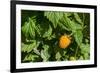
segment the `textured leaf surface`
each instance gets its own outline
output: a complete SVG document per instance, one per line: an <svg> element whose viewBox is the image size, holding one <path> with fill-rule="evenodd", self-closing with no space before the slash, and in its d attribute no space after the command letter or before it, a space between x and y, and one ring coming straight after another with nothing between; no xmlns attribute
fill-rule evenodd
<svg viewBox="0 0 100 73"><path fill-rule="evenodd" d="M83 36L82 31L78 30L74 33L75 40L79 46L81 45L83 38Z"/></svg>
<svg viewBox="0 0 100 73"><path fill-rule="evenodd" d="M43 35L43 38L50 37L52 34L52 29L50 25L49 24L49 29L46 31L45 32Z"/></svg>
<svg viewBox="0 0 100 73"><path fill-rule="evenodd" d="M88 44L83 44L82 42L81 47L81 51L83 54L86 53L90 53L90 45Z"/></svg>
<svg viewBox="0 0 100 73"><path fill-rule="evenodd" d="M56 28L59 21L63 16L64 15L60 12L45 12L44 14L49 20L50 21L53 23L54 28Z"/></svg>
<svg viewBox="0 0 100 73"><path fill-rule="evenodd" d="M30 17L28 22L25 22L24 26L22 26L22 32L25 36L27 38L34 38L35 36L35 20L33 21Z"/></svg>
<svg viewBox="0 0 100 73"><path fill-rule="evenodd" d="M47 45L43 45L43 48L45 49L41 50L41 56L43 60L44 61L48 61L49 57L50 57L49 50L49 46Z"/></svg>
<svg viewBox="0 0 100 73"><path fill-rule="evenodd" d="M79 13L74 13L74 16L77 22L81 24L83 24L83 23L78 14Z"/></svg>
<svg viewBox="0 0 100 73"><path fill-rule="evenodd" d="M22 43L21 46L21 51L26 52L28 53L32 51L34 47L35 49L36 45L36 41L34 39L34 42L27 44Z"/></svg>
<svg viewBox="0 0 100 73"><path fill-rule="evenodd" d="M33 54L29 54L26 56L25 57L23 61L35 61L39 56Z"/></svg>
<svg viewBox="0 0 100 73"><path fill-rule="evenodd" d="M57 52L55 56L56 56L57 61L60 61L61 56L60 52Z"/></svg>

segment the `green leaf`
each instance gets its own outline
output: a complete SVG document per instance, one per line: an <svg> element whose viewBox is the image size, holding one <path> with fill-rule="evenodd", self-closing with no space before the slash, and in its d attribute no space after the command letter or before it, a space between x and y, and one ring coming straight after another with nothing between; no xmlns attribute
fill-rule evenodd
<svg viewBox="0 0 100 73"><path fill-rule="evenodd" d="M70 28L66 27L66 24L62 23L64 22L59 22L58 25L60 28L65 30L70 31Z"/></svg>
<svg viewBox="0 0 100 73"><path fill-rule="evenodd" d="M49 29L46 31L45 32L43 35L43 38L50 37L52 33L52 28L49 24Z"/></svg>
<svg viewBox="0 0 100 73"><path fill-rule="evenodd" d="M90 53L90 45L88 44L83 44L83 42L80 46L82 55L83 54L86 53Z"/></svg>
<svg viewBox="0 0 100 73"><path fill-rule="evenodd" d="M23 61L30 61L31 62L36 60L39 56L37 55L31 54L27 54L29 55L26 55Z"/></svg>
<svg viewBox="0 0 100 73"><path fill-rule="evenodd" d="M25 44L26 43L22 43L21 46L21 51L23 52L27 52L28 53L32 51L34 47L35 49L36 45L36 41L34 39L34 42Z"/></svg>
<svg viewBox="0 0 100 73"><path fill-rule="evenodd" d="M47 45L43 45L44 50L41 50L41 56L44 62L49 60L50 56L49 51L49 46Z"/></svg>
<svg viewBox="0 0 100 73"><path fill-rule="evenodd" d="M61 55L62 57L61 58L65 61L67 61L69 56L67 53L67 51L68 50L64 49L62 54Z"/></svg>
<svg viewBox="0 0 100 73"><path fill-rule="evenodd" d="M22 26L22 32L25 36L27 38L34 38L35 36L35 20L34 20L31 18L30 17L28 22L24 22L26 23Z"/></svg>
<svg viewBox="0 0 100 73"><path fill-rule="evenodd" d="M33 48L34 53L38 55L40 55L40 53L38 49L38 47L40 43L39 40L36 44L35 48Z"/></svg>
<svg viewBox="0 0 100 73"><path fill-rule="evenodd" d="M90 58L89 53L90 55L90 44L86 44L82 43L80 47L81 51L81 54L83 54L85 60L89 59Z"/></svg>
<svg viewBox="0 0 100 73"><path fill-rule="evenodd" d="M80 56L79 60L84 60L83 56Z"/></svg>
<svg viewBox="0 0 100 73"><path fill-rule="evenodd" d="M77 30L82 30L82 25L79 24L69 18L68 18L66 13L64 13L64 16L63 21L65 26L69 29L71 29L72 32L75 32Z"/></svg>
<svg viewBox="0 0 100 73"><path fill-rule="evenodd" d="M74 15L75 19L78 23L83 24L83 23L78 14L79 13L74 13Z"/></svg>
<svg viewBox="0 0 100 73"><path fill-rule="evenodd" d="M55 56L56 60L59 61L60 61L61 57L61 55L59 51L58 51Z"/></svg>
<svg viewBox="0 0 100 73"><path fill-rule="evenodd" d="M71 29L71 23L70 22L72 21L68 18L68 14L67 13L63 13L63 19L62 20L64 24L67 28Z"/></svg>
<svg viewBox="0 0 100 73"><path fill-rule="evenodd" d="M36 29L35 27L37 33L38 33L40 37L41 35L41 31L42 27L41 29L40 24L36 25Z"/></svg>
<svg viewBox="0 0 100 73"><path fill-rule="evenodd" d="M51 21L54 27L55 28L56 28L58 23L61 18L62 20L63 14L62 12L54 12L48 11L50 12L45 12L44 15L45 16L50 20L48 21Z"/></svg>
<svg viewBox="0 0 100 73"><path fill-rule="evenodd" d="M90 59L90 57L88 53L84 53L84 59L86 60Z"/></svg>
<svg viewBox="0 0 100 73"><path fill-rule="evenodd" d="M72 16L73 13L69 12L64 12L64 13L67 17Z"/></svg>
<svg viewBox="0 0 100 73"><path fill-rule="evenodd" d="M49 40L53 40L51 39L56 38L56 35L54 34L52 35L47 38Z"/></svg>
<svg viewBox="0 0 100 73"><path fill-rule="evenodd" d="M75 31L74 35L76 43L77 41L78 46L80 46L82 42L83 38L83 35L81 30L76 30L78 31Z"/></svg>
<svg viewBox="0 0 100 73"><path fill-rule="evenodd" d="M73 31L82 30L82 26L79 24L73 21L70 21L70 26L72 30Z"/></svg>

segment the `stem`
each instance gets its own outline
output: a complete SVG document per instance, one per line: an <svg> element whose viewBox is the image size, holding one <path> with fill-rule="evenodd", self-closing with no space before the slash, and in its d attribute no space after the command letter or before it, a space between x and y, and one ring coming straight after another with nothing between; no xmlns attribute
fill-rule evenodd
<svg viewBox="0 0 100 73"><path fill-rule="evenodd" d="M78 45L75 52L75 58L76 58L78 50Z"/></svg>
<svg viewBox="0 0 100 73"><path fill-rule="evenodd" d="M73 31L72 33L68 36L72 36L73 35Z"/></svg>

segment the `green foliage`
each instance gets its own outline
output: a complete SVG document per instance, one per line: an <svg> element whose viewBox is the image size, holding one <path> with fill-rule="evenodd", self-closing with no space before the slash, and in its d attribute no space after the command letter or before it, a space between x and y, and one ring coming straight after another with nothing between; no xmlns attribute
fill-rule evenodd
<svg viewBox="0 0 100 73"><path fill-rule="evenodd" d="M47 38L51 36L52 34L52 28L49 24L49 27L47 31L43 34L43 38Z"/></svg>
<svg viewBox="0 0 100 73"><path fill-rule="evenodd" d="M32 54L28 54L24 59L23 61L31 61L29 62L34 61L40 56Z"/></svg>
<svg viewBox="0 0 100 73"><path fill-rule="evenodd" d="M26 44L22 43L21 46L22 47L21 50L23 52L27 52L28 53L32 51L34 47L35 49L36 45L36 42L35 39L32 43Z"/></svg>
<svg viewBox="0 0 100 73"><path fill-rule="evenodd" d="M83 23L78 14L79 13L74 13L74 15L75 19L78 23L83 24Z"/></svg>
<svg viewBox="0 0 100 73"><path fill-rule="evenodd" d="M55 57L57 61L60 61L61 56L62 57L59 51L57 52Z"/></svg>
<svg viewBox="0 0 100 73"><path fill-rule="evenodd" d="M78 30L74 33L75 40L79 47L81 45L82 43L83 36L82 31Z"/></svg>
<svg viewBox="0 0 100 73"><path fill-rule="evenodd" d="M54 27L55 28L56 28L58 23L61 18L62 20L63 14L60 12L56 12L48 11L50 12L45 12L44 15L45 16L50 20L48 21L51 21Z"/></svg>
<svg viewBox="0 0 100 73"><path fill-rule="evenodd" d="M64 12L46 11L29 11L22 10L21 17L22 22L21 27L21 57L22 63L27 62L40 62L57 61L66 61L70 60L71 57L75 58L75 60L86 60L90 59L90 29L90 15L87 13L82 13L68 12ZM71 37L71 42L70 46L69 46L64 49L60 48L59 45L59 40L60 36L64 35L65 33Z"/></svg>
<svg viewBox="0 0 100 73"><path fill-rule="evenodd" d="M28 22L25 22L24 26L22 26L22 31L26 38L34 38L35 36L35 20L31 18L30 17Z"/></svg>
<svg viewBox="0 0 100 73"><path fill-rule="evenodd" d="M43 45L43 50L41 50L41 56L43 60L44 61L48 61L50 56L49 51L49 46L47 45Z"/></svg>

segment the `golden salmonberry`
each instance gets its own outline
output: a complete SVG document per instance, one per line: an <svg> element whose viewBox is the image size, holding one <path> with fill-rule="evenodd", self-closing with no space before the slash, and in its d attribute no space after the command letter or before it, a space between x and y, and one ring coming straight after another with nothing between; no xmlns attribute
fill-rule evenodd
<svg viewBox="0 0 100 73"><path fill-rule="evenodd" d="M59 47L62 48L66 48L70 45L71 41L69 36L68 35L64 35L60 37L59 43Z"/></svg>

